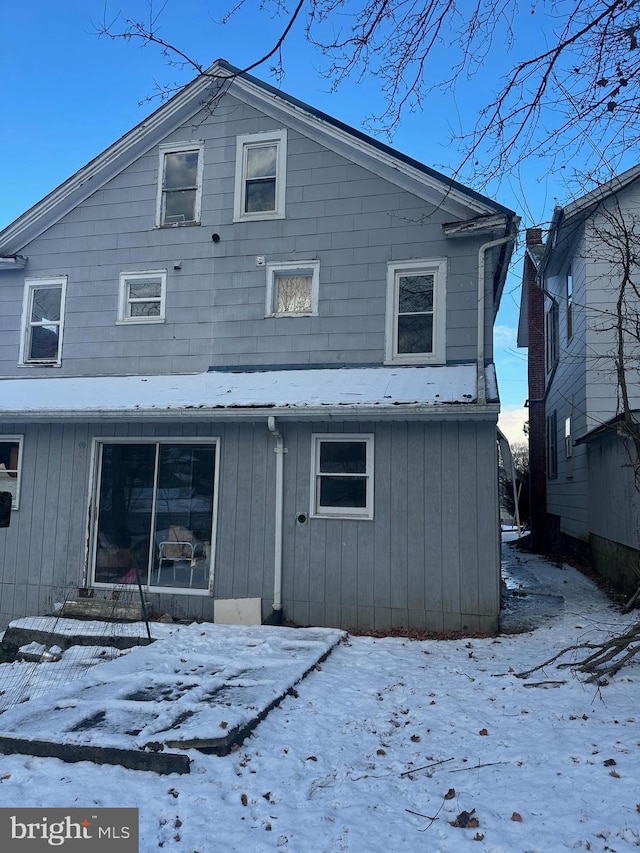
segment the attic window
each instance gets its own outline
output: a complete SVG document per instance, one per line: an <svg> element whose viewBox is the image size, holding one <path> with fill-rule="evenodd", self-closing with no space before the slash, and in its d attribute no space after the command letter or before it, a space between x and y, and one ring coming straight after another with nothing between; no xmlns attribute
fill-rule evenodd
<svg viewBox="0 0 640 853"><path fill-rule="evenodd" d="M191 145L183 143L161 146L159 172L161 178L158 189L158 205L156 221L157 226L175 226L199 224L201 211L202 175L202 143Z"/></svg>
<svg viewBox="0 0 640 853"><path fill-rule="evenodd" d="M234 207L234 220L283 218L285 213L286 165L286 148L287 138L285 129L266 133L243 135L237 137L235 194Z"/></svg>

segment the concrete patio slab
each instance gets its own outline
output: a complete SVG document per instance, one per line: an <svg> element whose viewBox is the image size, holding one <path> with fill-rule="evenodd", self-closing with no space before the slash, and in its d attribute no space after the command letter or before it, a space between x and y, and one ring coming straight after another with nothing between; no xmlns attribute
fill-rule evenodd
<svg viewBox="0 0 640 853"><path fill-rule="evenodd" d="M74 683L11 708L0 715L0 751L55 756L67 761L91 760L100 763L124 763L122 753L126 753L126 766L168 772L188 772L188 756L180 752L170 761L168 750L196 749L223 755L242 742L274 706L347 635L342 631L318 628L301 629L260 626L228 626L207 623L171 627L171 634L147 646L121 652L122 657L95 667Z"/></svg>

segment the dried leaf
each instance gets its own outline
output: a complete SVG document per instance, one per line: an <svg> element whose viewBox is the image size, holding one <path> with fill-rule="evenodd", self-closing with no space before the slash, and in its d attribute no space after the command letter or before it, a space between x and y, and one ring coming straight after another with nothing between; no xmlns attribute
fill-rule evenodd
<svg viewBox="0 0 640 853"><path fill-rule="evenodd" d="M609 775L612 777L616 778L620 778L620 774L618 773L614 770L612 770Z"/></svg>
<svg viewBox="0 0 640 853"><path fill-rule="evenodd" d="M450 788L444 796L444 800L449 800L453 799L456 795L456 793L455 788Z"/></svg>
<svg viewBox="0 0 640 853"><path fill-rule="evenodd" d="M485 836L484 835L483 833L479 833L479 832L474 835L474 841L483 841Z"/></svg>
<svg viewBox="0 0 640 853"><path fill-rule="evenodd" d="M248 798L245 792L241 796L241 801L242 805L246 807L248 803Z"/></svg>
<svg viewBox="0 0 640 853"><path fill-rule="evenodd" d="M482 736L488 736L489 733L487 729L485 728L484 728L479 731L479 735Z"/></svg>
<svg viewBox="0 0 640 853"><path fill-rule="evenodd" d="M223 729L226 729L228 726L228 722L226 721L222 721L219 723L219 727Z"/></svg>
<svg viewBox="0 0 640 853"><path fill-rule="evenodd" d="M415 734L410 737L412 742L417 743L421 741L421 737L419 735Z"/></svg>
<svg viewBox="0 0 640 853"><path fill-rule="evenodd" d="M312 761L317 762L318 758L314 755L309 755L306 760L308 761Z"/></svg>
<svg viewBox="0 0 640 853"><path fill-rule="evenodd" d="M475 808L471 812L463 811L457 816L455 820L449 822L451 826L462 828L476 828L479 826L479 822L475 816Z"/></svg>
<svg viewBox="0 0 640 853"><path fill-rule="evenodd" d="M616 763L615 759L611 758L604 761L603 764L605 767L616 766Z"/></svg>
<svg viewBox="0 0 640 853"><path fill-rule="evenodd" d="M182 822L177 816L174 823L174 826L176 829L181 827L182 826Z"/></svg>
<svg viewBox="0 0 640 853"><path fill-rule="evenodd" d="M522 817L518 812L514 811L511 817L511 820L517 822L522 822Z"/></svg>
<svg viewBox="0 0 640 853"><path fill-rule="evenodd" d="M175 798L177 798L179 795L179 790L178 792L175 788L171 788L168 792L170 794Z"/></svg>
<svg viewBox="0 0 640 853"><path fill-rule="evenodd" d="M386 751L383 749L378 749L376 753L378 756L382 756L386 755Z"/></svg>

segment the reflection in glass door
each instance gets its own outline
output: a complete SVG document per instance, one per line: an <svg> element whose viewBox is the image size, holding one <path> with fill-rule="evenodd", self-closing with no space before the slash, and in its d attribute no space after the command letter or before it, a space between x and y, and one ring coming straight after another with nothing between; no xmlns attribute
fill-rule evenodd
<svg viewBox="0 0 640 853"><path fill-rule="evenodd" d="M96 584L135 584L138 578L145 586L185 592L208 592L210 579L215 496L216 443L159 442L101 443L95 545L94 580Z"/></svg>

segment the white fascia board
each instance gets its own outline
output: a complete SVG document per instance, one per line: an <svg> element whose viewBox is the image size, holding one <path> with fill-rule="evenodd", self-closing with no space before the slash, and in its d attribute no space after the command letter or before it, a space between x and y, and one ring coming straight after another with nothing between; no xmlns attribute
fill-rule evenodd
<svg viewBox="0 0 640 853"><path fill-rule="evenodd" d="M23 214L0 233L0 255L13 255L102 187L184 122L188 120L202 109L202 95L209 86L216 85L217 79L210 77L199 77L179 93L73 175Z"/></svg>
<svg viewBox="0 0 640 853"><path fill-rule="evenodd" d="M304 135L312 138L340 155L458 218L470 219L470 214L483 215L497 213L494 208L446 183L439 180L386 153L295 105L283 100L278 101L269 93L242 77L235 77L228 93L251 106Z"/></svg>
<svg viewBox="0 0 640 853"><path fill-rule="evenodd" d="M193 407L161 409L53 410L2 410L3 421L77 421L94 422L100 420L120 421L157 420L179 420L192 419L196 420L255 421L272 417L297 421L318 420L344 421L429 420L459 420L496 419L500 409L498 402L481 406L471 402L458 404L433 405L427 404L400 404L392 406L368 406L356 407L344 405L303 407Z"/></svg>

